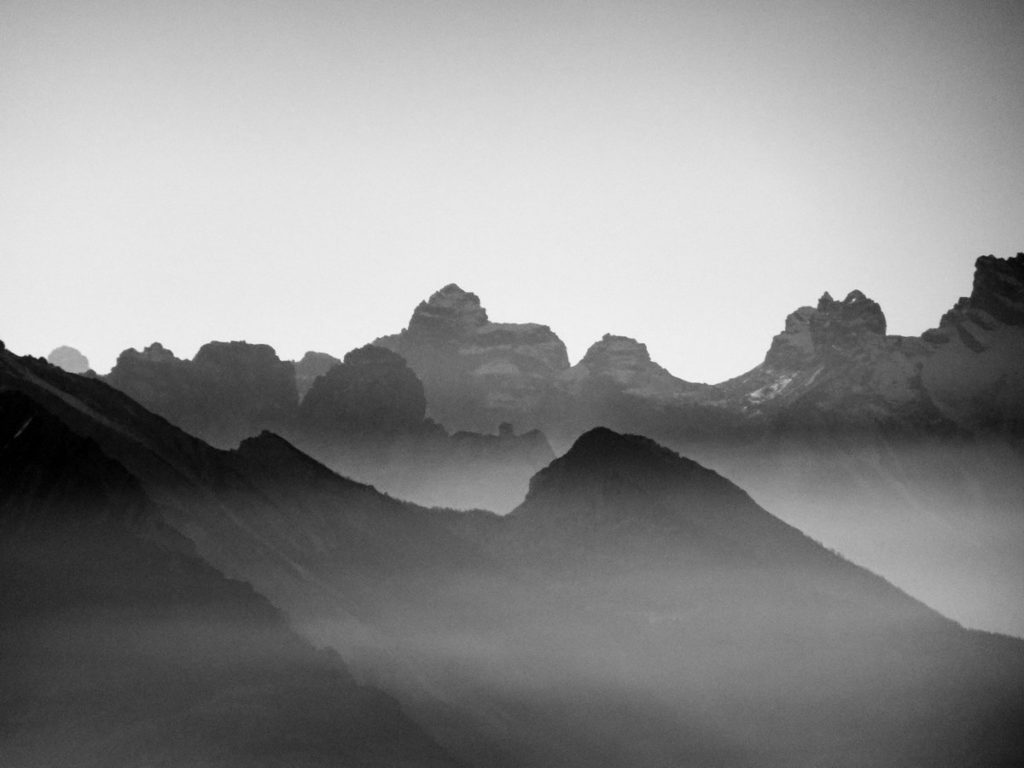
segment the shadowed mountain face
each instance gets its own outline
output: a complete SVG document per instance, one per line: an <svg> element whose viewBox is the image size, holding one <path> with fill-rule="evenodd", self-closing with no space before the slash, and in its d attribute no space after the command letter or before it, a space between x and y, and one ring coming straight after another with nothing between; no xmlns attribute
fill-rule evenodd
<svg viewBox="0 0 1024 768"><path fill-rule="evenodd" d="M485 328L486 316L475 296L447 287L418 308L408 330L376 342L399 348L419 375L432 378L427 390L428 411L459 412L459 420L486 424L505 417L516 426L539 426L559 451L594 426L650 436L733 478L780 516L967 624L1024 635L1024 437L1024 254L1011 259L979 258L972 292L920 338L889 336L881 307L858 290L837 301L827 293L815 304L792 312L759 367L715 386L681 380L651 360L642 342L607 334L573 367L551 364L535 370L533 395L511 400L514 387L481 371L513 371L517 354L543 355L526 344L512 350L479 344L473 329ZM440 365L442 350L464 362ZM486 369L464 363L486 358Z"/></svg>
<svg viewBox="0 0 1024 768"><path fill-rule="evenodd" d="M358 686L336 654L316 650L289 629L280 613L246 584L228 579L196 556L192 542L168 526L136 477L29 397L7 389L0 391L0 680L0 763L13 766L220 766L453 765L452 761L379 690Z"/></svg>
<svg viewBox="0 0 1024 768"><path fill-rule="evenodd" d="M842 560L772 516L726 479L645 439L594 429L534 478L525 502L509 516L420 509L339 477L277 437L266 433L229 452L214 450L172 427L100 381L71 376L35 360L1 354L0 387L115 461L129 477L101 487L134 487L136 528L167 530L222 572L245 579L270 598L308 638L339 650L358 678L388 690L430 735L467 765L508 766L913 766L1016 765L1023 723L1024 642L963 630L867 571ZM47 469L48 450L4 464L22 478ZM16 485L26 511L60 482ZM18 445L22 414L5 422L3 445ZM304 717L315 723L321 707L310 705ZM367 765L402 764L397 760L370 758ZM158 563L138 573L164 572Z"/></svg>

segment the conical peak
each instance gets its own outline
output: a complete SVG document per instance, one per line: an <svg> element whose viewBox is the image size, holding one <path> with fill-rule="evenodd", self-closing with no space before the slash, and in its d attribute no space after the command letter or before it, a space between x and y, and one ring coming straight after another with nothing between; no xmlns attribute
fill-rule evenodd
<svg viewBox="0 0 1024 768"><path fill-rule="evenodd" d="M414 312L409 324L409 331L414 334L451 336L468 333L488 323L487 311L482 307L478 296L462 289L452 282L431 295L428 300L420 303Z"/></svg>
<svg viewBox="0 0 1024 768"><path fill-rule="evenodd" d="M599 476L605 478L625 472L632 474L639 470L644 473L691 472L696 468L702 469L697 463L682 457L651 439L638 435L619 433L605 427L598 427L590 430L579 437L568 451L535 476L531 486L531 493L555 478L583 481L587 477Z"/></svg>

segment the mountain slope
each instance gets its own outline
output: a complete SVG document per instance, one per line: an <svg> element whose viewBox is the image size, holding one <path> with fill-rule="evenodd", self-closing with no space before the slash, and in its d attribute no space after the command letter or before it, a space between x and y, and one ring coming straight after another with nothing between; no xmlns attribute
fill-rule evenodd
<svg viewBox="0 0 1024 768"><path fill-rule="evenodd" d="M166 525L157 506L124 467L104 455L95 441L75 434L39 404L19 392L0 390L0 634L0 759L7 766L132 766L140 764L206 766L453 765L440 749L403 715L396 702L378 691L356 685L338 656L315 650L290 630L281 615L246 584L229 580L195 556L191 543Z"/></svg>

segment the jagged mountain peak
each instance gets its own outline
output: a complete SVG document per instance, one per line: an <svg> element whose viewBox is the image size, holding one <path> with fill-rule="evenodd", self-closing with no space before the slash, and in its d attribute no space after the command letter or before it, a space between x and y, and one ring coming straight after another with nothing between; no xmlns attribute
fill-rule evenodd
<svg viewBox="0 0 1024 768"><path fill-rule="evenodd" d="M420 303L415 310L410 321L408 329L410 333L429 336L444 335L461 335L472 332L488 323L487 311L481 306L479 297L475 294L464 290L454 283L450 283L431 295L429 299Z"/></svg>
<svg viewBox="0 0 1024 768"><path fill-rule="evenodd" d="M820 327L834 327L841 328L843 333L859 334L864 333L871 333L885 336L886 321L880 306L861 291L854 289L841 302L835 300L826 292L819 301L817 310L818 314L817 318Z"/></svg>
<svg viewBox="0 0 1024 768"><path fill-rule="evenodd" d="M430 416L451 429L491 432L502 422L512 422L520 431L536 427L537 410L548 401L557 375L569 367L568 355L564 344L548 326L534 323L491 322L478 297L451 283L417 306L407 328L397 334L378 338L374 343L400 353L424 384L430 404Z"/></svg>
<svg viewBox="0 0 1024 768"><path fill-rule="evenodd" d="M807 306L799 308L787 317L784 331L774 338L765 361L767 365L779 368L803 368L821 355L837 351L847 351L884 340L886 332L886 319L879 305L859 290L853 290L841 301L837 301L826 291L818 301L816 308Z"/></svg>

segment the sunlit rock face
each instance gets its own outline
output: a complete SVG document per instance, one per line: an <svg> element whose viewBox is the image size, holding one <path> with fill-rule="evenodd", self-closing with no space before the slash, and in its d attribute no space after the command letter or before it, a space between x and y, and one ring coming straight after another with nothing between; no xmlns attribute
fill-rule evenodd
<svg viewBox="0 0 1024 768"><path fill-rule="evenodd" d="M60 346L51 351L47 358L48 362L59 367L68 372L81 374L87 372L90 368L88 358L75 348L66 346Z"/></svg>
<svg viewBox="0 0 1024 768"><path fill-rule="evenodd" d="M326 373L335 366L341 364L341 360L327 353L312 351L307 351L301 360L294 363L296 385L300 399L304 398L316 379Z"/></svg>
<svg viewBox="0 0 1024 768"><path fill-rule="evenodd" d="M476 295L450 283L416 308L407 328L398 334L377 339L374 343L401 354L424 383L430 416L449 428L491 432L502 422L510 422L518 429L533 428L551 396L555 376L569 367L566 349L562 341L546 325L491 322Z"/></svg>
<svg viewBox="0 0 1024 768"><path fill-rule="evenodd" d="M128 349L120 355L114 368L106 378L109 383L182 428L220 447L236 446L240 440L264 429L279 429L294 418L298 399L293 363L280 360L271 346L238 341L226 342L211 342L201 347L193 360L181 360L157 342L140 352Z"/></svg>

